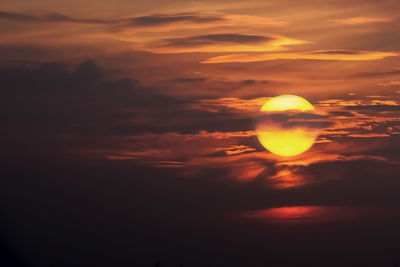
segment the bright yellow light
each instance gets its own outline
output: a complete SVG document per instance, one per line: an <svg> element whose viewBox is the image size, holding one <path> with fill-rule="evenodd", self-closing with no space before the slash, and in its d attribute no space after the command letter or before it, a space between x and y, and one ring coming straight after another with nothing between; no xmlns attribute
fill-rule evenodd
<svg viewBox="0 0 400 267"><path fill-rule="evenodd" d="M283 95L272 98L265 102L261 109L261 111L279 111L294 110L298 110L305 111L314 110L314 108L308 101L301 97L293 95Z"/></svg>
<svg viewBox="0 0 400 267"><path fill-rule="evenodd" d="M314 143L316 138L315 134L304 129L286 130L279 128L269 128L267 129L262 129L258 131L258 138L261 144L269 151L275 154L282 156L294 156L302 153L309 149Z"/></svg>
<svg viewBox="0 0 400 267"><path fill-rule="evenodd" d="M277 155L284 156L293 156L301 154L310 148L314 143L317 137L316 131L304 127L286 128L279 127L275 124L269 125L261 122L257 127L258 140L267 150ZM283 95L269 99L261 108L261 112L272 112L301 111L301 112L314 110L314 108L306 99L293 95Z"/></svg>

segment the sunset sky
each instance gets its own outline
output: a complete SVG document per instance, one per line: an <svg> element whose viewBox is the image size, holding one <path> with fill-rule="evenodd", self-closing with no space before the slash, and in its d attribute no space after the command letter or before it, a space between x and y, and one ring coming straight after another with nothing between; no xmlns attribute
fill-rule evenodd
<svg viewBox="0 0 400 267"><path fill-rule="evenodd" d="M393 266L400 261L400 151L400 2L396 0L287 0L211 1L61 0L0 0L0 105L1 109L0 154L0 259L33 266L151 266L157 262L162 266L369 266ZM286 94L297 95L306 99L316 108L313 114L291 118L282 126L283 116L275 116L282 127L291 128L294 120L320 133L314 145L306 152L294 157L282 157L269 152L258 142L256 129L262 105L272 97Z"/></svg>

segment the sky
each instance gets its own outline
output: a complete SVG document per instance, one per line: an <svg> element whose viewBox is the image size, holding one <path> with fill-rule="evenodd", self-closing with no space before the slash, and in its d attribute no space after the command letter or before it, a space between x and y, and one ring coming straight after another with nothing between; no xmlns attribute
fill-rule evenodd
<svg viewBox="0 0 400 267"><path fill-rule="evenodd" d="M152 266L158 262L162 266L395 266L400 263L399 239L400 207L400 46L400 3L396 0L357 0L203 1L53 0L0 0L0 148L0 259L12 266ZM305 152L295 157L282 157L269 152L258 141L256 127L260 119L260 108L268 99L285 94L298 95L308 100L316 110L311 114L276 114L270 119L286 129L297 123L319 132L315 144Z"/></svg>

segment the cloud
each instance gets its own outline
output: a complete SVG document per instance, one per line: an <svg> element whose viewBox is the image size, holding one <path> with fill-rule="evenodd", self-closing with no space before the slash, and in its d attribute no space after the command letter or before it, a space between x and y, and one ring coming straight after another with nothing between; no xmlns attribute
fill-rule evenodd
<svg viewBox="0 0 400 267"><path fill-rule="evenodd" d="M189 22L198 24L222 21L225 19L218 16L205 15L200 13L187 13L164 15L166 14L158 14L143 16L128 18L106 19L78 18L76 18L59 13L50 13L40 16L29 14L4 11L0 11L0 19L3 19L21 22L50 23L65 23L63 22L71 23L94 24L112 25L113 24L117 26L127 26L146 27L166 25L174 23L185 22Z"/></svg>
<svg viewBox="0 0 400 267"><path fill-rule="evenodd" d="M316 51L299 53L286 53L254 54L236 54L221 56L213 57L205 60L201 63L219 63L242 62L255 62L275 60L322 60L345 61L358 61L377 60L393 56L398 56L399 54L395 52L364 51L359 51L325 50L320 51Z"/></svg>
<svg viewBox="0 0 400 267"><path fill-rule="evenodd" d="M22 22L48 23L51 22L55 23L60 22L78 23L99 24L107 24L114 23L116 22L111 20L89 19L84 19L74 18L63 14L57 13L51 13L41 16L35 16L30 14L10 12L4 11L0 11L0 19L4 19Z"/></svg>
<svg viewBox="0 0 400 267"><path fill-rule="evenodd" d="M266 27L264 26L279 27L287 24L285 22L265 17L253 15L233 14L221 12L195 12L150 14L141 16L105 18L80 18L55 12L48 13L39 15L36 13L31 14L0 10L0 20L5 20L24 23L49 24L63 23L88 24L96 24L104 27L104 32L109 34L110 32L117 31L115 38L119 38L129 40L129 36L134 32L144 30L159 32L171 32L179 30L186 30L188 25L195 25L194 29L216 28L220 27L225 29L230 28L236 29L239 27ZM123 36L125 31L127 37Z"/></svg>
<svg viewBox="0 0 400 267"><path fill-rule="evenodd" d="M244 80L240 81L240 85L247 86L256 84L257 81L256 80L248 79L246 80Z"/></svg>
<svg viewBox="0 0 400 267"><path fill-rule="evenodd" d="M26 14L3 11L0 11L0 18L2 19L6 19L18 21L22 21L26 22L27 21L29 22L37 20L38 19L30 15Z"/></svg>
<svg viewBox="0 0 400 267"><path fill-rule="evenodd" d="M354 117L355 115L354 113L346 111L330 111L332 112L328 112L332 115L340 117Z"/></svg>
<svg viewBox="0 0 400 267"><path fill-rule="evenodd" d="M174 82L183 83L194 83L203 82L207 80L207 78L203 77L179 77L181 78L177 78L173 79Z"/></svg>
<svg viewBox="0 0 400 267"><path fill-rule="evenodd" d="M261 97L252 99L243 99L235 97L224 97L226 98L210 99L201 99L196 103L193 104L194 106L199 108L216 112L220 111L229 110L233 110L237 112L258 112L262 106L269 98L265 97Z"/></svg>
<svg viewBox="0 0 400 267"><path fill-rule="evenodd" d="M181 14L169 15L161 14L157 14L145 16L137 17L130 19L130 20L134 26L144 26L142 27L155 26L164 25L173 23L184 22L189 22L201 24L202 23L206 23L220 21L225 20L221 17L217 16L213 16L207 15L209 16L202 15L195 13L185 13Z"/></svg>
<svg viewBox="0 0 400 267"><path fill-rule="evenodd" d="M257 124L257 129L261 130L264 128L268 129L272 126L284 129L301 128L315 129L319 129L327 127L333 124L328 121L326 116L318 114L313 113L301 112L277 112L273 113L264 115L260 115L256 118Z"/></svg>
<svg viewBox="0 0 400 267"><path fill-rule="evenodd" d="M361 77L372 78L386 76L391 76L398 75L400 74L400 70L390 70L392 71L374 72L362 72L354 74L353 77Z"/></svg>
<svg viewBox="0 0 400 267"><path fill-rule="evenodd" d="M183 165L179 162L169 161L156 167L131 160L109 160L98 158L65 158L52 154L48 159L22 157L13 159L8 157L1 162L3 177L0 189L2 197L8 205L1 208L10 223L24 222L15 231L29 232L29 235L16 235L15 239L24 255L40 255L46 260L43 265L58 263L72 265L78 260L80 264L89 266L101 261L101 267L117 262L124 265L140 264L145 266L150 254L182 260L182 249L189 248L184 262L208 266L210 261L225 263L232 260L231 266L243 266L246 260L235 265L236 255L231 251L240 251L239 255L250 253L251 260L270 263L270 265L282 264L282 257L289 252L297 257L286 265L296 265L301 261L304 251L298 252L299 246L307 250L321 246L321 240L329 240L329 246L333 239L338 248L344 247L344 256L350 250L357 255L363 256L366 249L347 244L361 234L369 234L369 240L374 240L370 229L383 229L374 222L384 222L385 229L397 229L399 220L397 211L386 208L399 205L398 189L400 185L397 176L400 167L382 161L366 160L355 160L347 162L321 162L306 166L292 167L293 172L313 182L302 186L283 189L272 188L265 181L279 173L281 169L272 162L264 159L244 159L220 166L208 165L173 168L165 165ZM242 214L265 209L302 206L317 206L323 209L326 205L337 211L337 215L324 214L324 225L309 218L307 226L315 231L304 231L304 227L282 226L282 220L275 224L254 218L250 220L241 218ZM258 173L257 179L236 181L232 179L233 174L248 171ZM366 210L370 217L355 216L347 224L335 222L347 214L349 208L352 215ZM387 242L373 242L375 254L378 247L385 251L394 245ZM51 241L36 237L45 235L52 224ZM200 245L203 249L203 254L211 256L199 260L196 256ZM281 254L275 255L277 244L284 246L286 250ZM267 238L275 240L259 249L259 243ZM74 236L74 247L65 242ZM35 254L30 254L32 245L36 246ZM335 246L333 258L339 257ZM265 249L273 253L265 257ZM309 238L318 240L310 245ZM317 259L323 262L327 254ZM70 260L70 254L78 255ZM163 253L154 253L155 248ZM55 256L48 260L49 253ZM254 232L247 229L259 229Z"/></svg>
<svg viewBox="0 0 400 267"><path fill-rule="evenodd" d="M252 131L254 127L253 117L249 113L239 116L236 112L229 110L221 110L217 112L198 108L195 100L178 98L167 95L157 88L147 87L142 86L137 80L129 79L108 79L107 74L92 61L88 60L80 65L73 71L69 71L66 65L61 63L49 63L30 68L21 67L0 69L1 94L8 96L0 98L4 110L8 110L9 115L4 123L19 132L24 132L31 128L37 135L44 131L48 134L72 134L80 136L126 136L140 134L178 132L176 133L223 132ZM190 83L204 81L181 78L177 82ZM27 97L33 98L30 102L23 101Z"/></svg>
<svg viewBox="0 0 400 267"><path fill-rule="evenodd" d="M347 138L394 138L398 133L399 122L398 118L400 109L398 97L394 96L367 96L361 97L354 99L335 99L319 101L315 108L324 110L329 113L328 118L333 124L322 130L321 137L331 140L344 140Z"/></svg>
<svg viewBox="0 0 400 267"><path fill-rule="evenodd" d="M345 107L346 109L351 110L364 111L379 112L396 111L400 111L400 105L389 105L378 104L374 105L361 105L349 106Z"/></svg>
<svg viewBox="0 0 400 267"><path fill-rule="evenodd" d="M340 50L339 50L323 50L319 51L314 51L309 54L320 55L359 55L363 53L359 51Z"/></svg>
<svg viewBox="0 0 400 267"><path fill-rule="evenodd" d="M400 81L389 81L391 82L384 83L380 83L377 85L388 87L386 86L400 85Z"/></svg>
<svg viewBox="0 0 400 267"><path fill-rule="evenodd" d="M230 52L253 51L274 51L283 50L285 46L303 44L307 41L298 40L280 36L270 36L245 34L229 33L220 33L216 34L200 35L185 37L180 37L158 40L160 44L154 45L154 42L150 43L145 47L142 48L157 53L172 53L195 52Z"/></svg>
<svg viewBox="0 0 400 267"><path fill-rule="evenodd" d="M233 145L225 150L225 153L228 155L235 155L244 153L248 152L252 152L256 150L257 149L253 148L243 145Z"/></svg>
<svg viewBox="0 0 400 267"><path fill-rule="evenodd" d="M351 134L347 135L347 137L362 138L375 138L388 137L391 135L387 134L379 134L371 133L367 133L365 134Z"/></svg>
<svg viewBox="0 0 400 267"><path fill-rule="evenodd" d="M15 35L12 30L6 32L2 41L13 44L25 43L28 38L30 44L39 44L49 46L49 44L60 43L76 44L80 45L86 41L90 43L92 47L107 44L107 48L116 46L110 46L109 43L123 43L124 46L131 45L137 50L159 53L173 53L206 51L204 52L239 51L272 51L281 50L285 46L305 43L306 42L276 35L272 36L255 34L256 28L268 26L276 27L281 25L281 22L262 17L214 12L171 13L126 17L104 17L80 18L59 13L36 14L0 11L0 18L13 27L11 23L29 23L30 27L22 30ZM65 31L60 32L57 25L61 23L68 24L63 26ZM255 30L248 30L254 26ZM148 34L149 30L155 34ZM241 30L247 34L240 34ZM191 24L190 31L187 26Z"/></svg>
<svg viewBox="0 0 400 267"><path fill-rule="evenodd" d="M263 43L271 41L276 38L257 35L248 35L240 34L228 33L226 34L214 34L194 36L181 38L170 39L166 40L164 46L181 47L179 46L188 47L193 47L207 45L219 44L223 43L232 44L252 44Z"/></svg>
<svg viewBox="0 0 400 267"><path fill-rule="evenodd" d="M20 92L33 93L48 92L52 93L57 92L79 92L86 91L96 86L103 79L103 72L97 67L93 61L89 60L83 63L73 72L68 72L65 64L61 63L46 63L41 65L37 68L31 69L21 67L15 68L6 68L0 70L0 80L5 87L3 90L7 90L12 94L17 94Z"/></svg>
<svg viewBox="0 0 400 267"><path fill-rule="evenodd" d="M352 17L354 18L339 19L331 20L340 24L347 25L359 25L373 23L390 22L394 20L390 18L376 17Z"/></svg>
<svg viewBox="0 0 400 267"><path fill-rule="evenodd" d="M64 159L52 155L52 161L35 158L29 160L25 158L1 161L3 177L0 189L2 197L8 205L2 207L2 212L11 225L18 225L17 229L10 229L11 234L23 231L26 235L15 235L14 241L19 244L19 251L33 261L40 256L42 265L61 264L87 266L95 265L108 266L116 262L122 265L145 265L153 255L179 263L183 257L188 264L207 266L210 262L240 266L253 261L274 265L296 265L303 262L313 266L308 258L303 258L304 252L317 249L323 244L335 251L328 254L325 249L312 258L316 266L330 258L346 261L350 249L358 264L365 254L365 247L360 247L357 237L368 235L368 248L375 253L383 251L382 258L386 259L397 240L391 236L396 232L399 220L397 211L387 208L399 204L398 190L399 186L398 167L386 163L366 160L334 163L326 162L298 168L296 172L318 182L303 187L277 190L266 186L262 179L243 182L233 182L230 178L232 171L226 167L204 166L200 169L170 168L146 166L131 160L77 159ZM277 224L240 218L242 214L264 209L277 209L281 207L295 207L308 205L323 208L327 206L337 211L338 215L323 214L325 223L321 226L319 219L315 225L311 219L303 227L283 226L281 220ZM246 164L258 164L266 169L260 176L269 177L275 175L278 170L272 162L253 160ZM356 216L347 223L330 224L332 218L334 222L349 212L357 215L365 210L371 217ZM382 225L387 229L392 229L384 240L381 235ZM50 224L52 226L51 239L36 238L48 234ZM275 242L267 242L260 250L259 243L268 239ZM201 246L204 257L196 257ZM238 170L242 168L246 162L238 162ZM304 231L305 227L311 227L314 231ZM72 237L75 241L73 246L68 242ZM285 260L287 253L295 256ZM371 263L369 258L361 263ZM265 257L265 250L270 251L269 255ZM31 246L37 247L33 254ZM182 256L182 251L186 248L187 252ZM375 228L379 234L373 235ZM49 253L54 256L49 259ZM70 255L76 255L72 260Z"/></svg>
<svg viewBox="0 0 400 267"><path fill-rule="evenodd" d="M315 155L317 162L310 163L306 160L289 166L289 162L279 162L267 152L258 148L254 133L232 133L241 129L253 129L251 110L258 110L266 98L254 99L227 98L221 99L178 99L164 94L163 88L147 87L132 79L110 79L108 73L89 60L72 69L61 63L44 64L38 67L25 67L0 69L0 79L2 84L0 101L4 114L1 134L2 152L0 156L3 177L0 188L1 194L8 206L1 209L10 222L31 221L17 230L35 234L19 235L20 250L29 253L32 244L39 248L35 253L62 253L79 255L96 249L96 260L124 263L145 263L156 248L168 256L181 257L181 240L186 239L185 245L210 247L211 253L225 251L226 255L232 255L230 250L225 248L233 242L221 243L221 236L235 236L238 251L243 251L243 243L255 244L254 237L260 241L286 233L289 239L293 236L287 227L277 234L280 224L276 227L260 222L243 220L240 215L249 211L302 205L338 207L343 206L372 205L399 205L399 166L373 157L336 157L329 160L322 155ZM393 141L378 147L386 157L391 153L398 158L398 142ZM51 244L36 237L48 232L48 224L53 225ZM350 233L354 233L354 224L366 225L368 221L363 218L347 224ZM86 241L69 246L64 241L75 235ZM147 256L132 256L131 246L139 247ZM344 234L335 223L333 236L340 232L338 243L342 246ZM318 120L322 117L307 114L293 119ZM397 230L398 222L390 212L387 220ZM82 263L91 266L93 257L77 257ZM133 237L128 249L124 250L127 236ZM364 153L367 147L357 142L360 153ZM263 228L254 235L245 229ZM102 256L111 251L116 260ZM188 251L195 260L198 249ZM338 149L342 153L352 154L354 150ZM215 229L212 233L205 231L206 239L201 229ZM225 132L198 132L202 130L220 130ZM327 153L327 148L318 143L318 148ZM282 263L281 257L272 255L277 262ZM302 240L292 248L295 253ZM387 218L374 215L373 220ZM310 235L308 231L303 240L309 240ZM274 241L268 251L277 247ZM207 266L207 260L201 259L202 265ZM68 257L61 264L69 264ZM193 109L195 104L204 109ZM248 248L251 254L255 247ZM375 149L368 153L377 154Z"/></svg>
<svg viewBox="0 0 400 267"><path fill-rule="evenodd" d="M4 127L19 133L32 132L32 138L45 134L53 137L74 135L80 138L126 138L133 135L177 133L185 135L206 132L210 140L216 139L243 138L236 133L254 131L257 121L257 113L261 106L268 98L245 99L237 98L201 99L179 98L166 95L161 88L145 87L136 80L130 79L109 79L107 73L90 60L85 62L72 71L68 70L67 65L60 63L49 63L27 68L22 67L0 69L0 80L3 85L1 91L3 108L8 115L4 122ZM397 102L369 99L362 101L347 101L332 100L319 103L319 108L339 108L333 110L330 117L304 114L299 115L281 114L258 118L281 124L282 127L291 127L300 125L310 128L329 128L324 130L324 137L330 140L339 135L345 136L349 134L396 134L397 128L389 133L386 129L397 126L394 122L384 127L383 122L389 120L398 110ZM203 81L182 77L174 81L180 83L195 83ZM369 129L370 125L363 125L373 120L380 123L381 128L373 126L373 133ZM342 121L341 117L352 115L354 119L350 121ZM54 142L69 143L61 138ZM369 115L361 118L360 114ZM376 112L383 112L379 116ZM219 133L214 136L210 133ZM255 145L246 144L250 147Z"/></svg>

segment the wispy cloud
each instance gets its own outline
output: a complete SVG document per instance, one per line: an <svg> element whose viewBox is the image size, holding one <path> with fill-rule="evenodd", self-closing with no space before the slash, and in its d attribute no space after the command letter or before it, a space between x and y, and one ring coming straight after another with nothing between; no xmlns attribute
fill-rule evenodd
<svg viewBox="0 0 400 267"><path fill-rule="evenodd" d="M353 18L337 19L331 20L333 21L341 24L348 25L358 25L371 23L390 22L394 20L390 18L378 17L351 17Z"/></svg>
<svg viewBox="0 0 400 267"><path fill-rule="evenodd" d="M194 83L203 82L207 80L207 78L205 77L178 77L180 78L176 78L171 81L173 81L179 83Z"/></svg>
<svg viewBox="0 0 400 267"><path fill-rule="evenodd" d="M90 18L77 18L59 13L50 13L42 15L35 15L27 13L21 13L4 11L0 11L0 19L5 19L15 21L23 22L46 23L62 23L62 22L90 24L113 24L123 26L128 26L147 27L164 25L181 22L206 23L225 20L223 17L216 15L208 15L200 13L191 13L165 14L157 14L127 18L106 19Z"/></svg>
<svg viewBox="0 0 400 267"><path fill-rule="evenodd" d="M400 85L400 81L392 81L384 83L379 83L378 85L387 87L388 86Z"/></svg>
<svg viewBox="0 0 400 267"><path fill-rule="evenodd" d="M138 16L114 18L79 18L60 13L54 12L38 15L39 14L24 13L0 10L0 20L7 20L19 22L42 23L66 23L96 24L113 25L124 27L143 27L150 28L163 26L167 26L173 24L185 23L187 27L187 23L200 25L209 24L213 26L217 25L222 26L231 26L249 24L254 25L265 26L267 25L280 27L286 25L287 23L283 21L254 15L230 14L219 12L194 12L170 13L162 14L164 13L151 14Z"/></svg>
<svg viewBox="0 0 400 267"><path fill-rule="evenodd" d="M184 13L182 14L169 15L161 14L157 14L137 17L130 19L130 20L134 26L155 26L168 24L182 22L205 23L224 20L224 18L217 16L204 15L195 13Z"/></svg>
<svg viewBox="0 0 400 267"><path fill-rule="evenodd" d="M265 27L282 27L286 22L259 16L232 14L220 12L198 12L160 13L130 16L102 17L81 17L53 12L44 14L30 13L22 13L7 11L0 11L0 20L8 24L19 23L30 23L29 30L19 32L17 35L8 33L2 38L2 42L25 42L28 38L30 43L46 44L56 42L80 43L85 41L92 42L98 45L111 42L133 45L135 49L157 53L211 52L274 51L283 50L285 46L300 44L307 42L275 34L257 34L259 28L265 31ZM58 24L62 24L66 31L60 32ZM70 39L73 33L75 38Z"/></svg>
<svg viewBox="0 0 400 267"><path fill-rule="evenodd" d="M63 14L57 13L50 13L40 16L24 13L20 13L4 11L0 11L0 19L4 19L21 22L40 23L60 23L64 22L75 23L100 24L106 24L115 23L118 21L114 20L90 19L75 18Z"/></svg>
<svg viewBox="0 0 400 267"><path fill-rule="evenodd" d="M222 33L220 34L215 34L203 35L187 37L170 39L166 40L164 46L181 47L194 47L208 45L212 45L221 43L226 44L253 44L269 42L276 39L273 37L257 35L251 35L231 33Z"/></svg>
<svg viewBox="0 0 400 267"><path fill-rule="evenodd" d="M280 53L258 54L236 54L221 56L213 57L205 60L203 63L217 63L240 62L254 62L276 60L284 59L289 60L303 59L310 60L325 60L348 61L356 61L377 60L392 56L396 56L400 55L396 52L365 51L338 51L334 50L332 51L328 50L326 51L321 51L304 52L294 53Z"/></svg>
<svg viewBox="0 0 400 267"><path fill-rule="evenodd" d="M265 35L237 34L238 33L216 33L218 34L201 35L195 36L171 38L167 39L154 41L150 44L146 44L143 48L156 53L172 53L195 52L245 52L249 51L254 52L277 51L286 50L285 46L305 44L308 41L294 39L282 36L272 35L269 36ZM160 43L155 45L154 43Z"/></svg>

